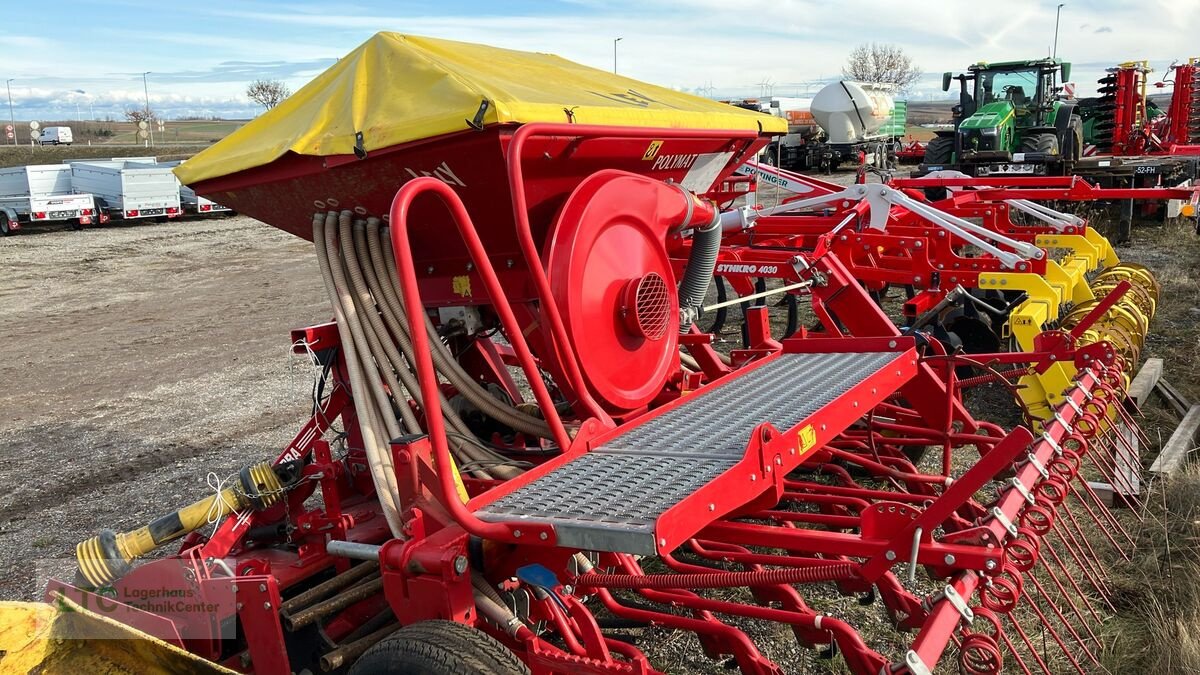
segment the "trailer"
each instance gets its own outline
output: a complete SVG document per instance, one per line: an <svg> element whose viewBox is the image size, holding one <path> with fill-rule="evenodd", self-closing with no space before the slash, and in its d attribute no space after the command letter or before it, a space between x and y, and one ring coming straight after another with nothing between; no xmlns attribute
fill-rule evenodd
<svg viewBox="0 0 1200 675"><path fill-rule="evenodd" d="M894 157L898 139L904 136L907 118L905 101L894 101L892 89L884 85L839 80L826 86L810 99L772 99L762 111L789 120L789 132L771 143L764 152L768 162L785 169L796 171L818 169L830 172L845 164L864 164L884 168Z"/></svg>
<svg viewBox="0 0 1200 675"><path fill-rule="evenodd" d="M0 237L21 229L22 224L58 222L66 221L76 228L90 224L99 217L102 223L108 219L105 215L97 216L93 195L73 190L71 167L59 165L31 165L0 169Z"/></svg>
<svg viewBox="0 0 1200 675"><path fill-rule="evenodd" d="M179 184L173 175L171 167L145 163L136 159L132 161L122 159L110 161L94 161L74 162L70 164L73 188L78 192L89 192L95 196L97 209L116 219L175 218L181 214Z"/></svg>
<svg viewBox="0 0 1200 675"><path fill-rule="evenodd" d="M201 215L231 215L235 212L230 208L199 195L191 187L180 182L179 189L182 210L186 212ZM174 168L182 164L186 160L175 160L166 162L157 162L158 165Z"/></svg>

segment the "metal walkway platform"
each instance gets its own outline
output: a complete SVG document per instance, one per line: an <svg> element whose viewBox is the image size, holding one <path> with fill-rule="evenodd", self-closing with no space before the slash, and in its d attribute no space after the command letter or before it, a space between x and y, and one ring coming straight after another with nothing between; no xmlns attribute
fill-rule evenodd
<svg viewBox="0 0 1200 675"><path fill-rule="evenodd" d="M712 493L730 496L730 491L720 489L720 480L732 473L747 473L735 492L764 494L773 482L749 477L749 471L758 471L760 458L747 456L753 430L767 421L797 445L797 433L817 413L853 390L853 412L820 415L822 442L841 431L913 375L911 352L786 353L692 394L573 459L534 471L533 479L475 512L480 519L496 522L539 522L553 525L559 545L591 550L651 554L679 543L716 518L744 506L748 499L733 505L727 497L718 509ZM694 496L707 504L689 511L691 522L701 513L708 516L683 535L673 523L669 538L657 527L660 516ZM800 451L781 469L783 474L801 462ZM833 429L831 417L845 420ZM749 480L758 484L747 490Z"/></svg>

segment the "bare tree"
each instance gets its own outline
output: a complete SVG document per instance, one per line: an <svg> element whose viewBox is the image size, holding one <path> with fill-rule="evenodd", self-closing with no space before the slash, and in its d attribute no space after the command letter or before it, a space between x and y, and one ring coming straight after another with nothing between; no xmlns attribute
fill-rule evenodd
<svg viewBox="0 0 1200 675"><path fill-rule="evenodd" d="M156 119L156 115L153 110L146 108L139 108L135 109L129 109L124 112L124 116L127 121L137 124L144 121L148 123Z"/></svg>
<svg viewBox="0 0 1200 675"><path fill-rule="evenodd" d="M291 95L291 90L280 80L263 80L259 79L251 83L246 90L247 97L260 104L269 110L276 106Z"/></svg>
<svg viewBox="0 0 1200 675"><path fill-rule="evenodd" d="M923 74L919 67L913 64L912 59L898 45L871 43L859 45L851 52L842 71L844 76L855 81L896 85L898 92L906 92Z"/></svg>

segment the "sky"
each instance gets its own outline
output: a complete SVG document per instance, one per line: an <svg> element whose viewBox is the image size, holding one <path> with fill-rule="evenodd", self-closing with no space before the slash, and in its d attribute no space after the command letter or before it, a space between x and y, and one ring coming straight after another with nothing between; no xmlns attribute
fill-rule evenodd
<svg viewBox="0 0 1200 675"><path fill-rule="evenodd" d="M246 84L260 78L281 80L295 90L378 31L393 31L551 53L598 68L613 68L613 40L618 37L616 67L622 75L715 98L806 95L838 77L850 49L862 42L899 44L925 73L908 98L940 98L941 71L960 71L972 62L1035 58L1050 53L1058 2L1035 0L927 0L923 2L875 0L465 0L375 2L226 0L80 0L72 2L0 0L0 79L9 80L16 120L121 119L125 110L142 107L147 91L151 107L167 120L187 116L251 117L262 110L245 97ZM1073 75L1082 96L1094 92L1096 79L1118 61L1149 59L1160 79L1172 61L1200 55L1200 0L1091 1L1066 3L1062 11L1057 55L1076 64Z"/></svg>

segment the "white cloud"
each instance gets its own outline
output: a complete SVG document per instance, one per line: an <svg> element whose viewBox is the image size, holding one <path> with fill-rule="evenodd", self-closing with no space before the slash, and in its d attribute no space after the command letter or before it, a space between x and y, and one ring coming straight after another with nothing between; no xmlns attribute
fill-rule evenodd
<svg viewBox="0 0 1200 675"><path fill-rule="evenodd" d="M320 70L319 59L342 56L377 30L391 30L552 53L599 68L612 68L612 39L619 36L618 64L621 74L670 87L694 91L710 83L716 95L756 95L759 81L774 81L778 95L800 92L807 83L837 77L848 51L857 43L873 41L899 43L928 74L917 96L934 94L941 70L960 71L972 62L1035 58L1047 54L1053 39L1055 4L1037 0L1009 0L1001 13L982 11L974 0L945 0L914 4L872 0L613 0L569 0L538 16L501 15L503 3L488 6L491 14L453 15L429 9L401 14L416 3L397 4L384 15L372 8L328 3L269 4L212 0L211 5L192 17L229 26L227 30L189 31L187 10L180 7L180 23L166 31L143 32L124 26L106 27L103 34L120 43L120 49L99 49L91 40L59 39L37 34L0 36L0 46L18 77L13 93L34 99L32 87L69 110L75 103L68 93L79 88L115 104L141 103L140 78L130 71L151 70L151 104L205 104L245 114L254 111L241 94L254 73L283 79L295 89ZM1196 55L1194 37L1200 30L1200 0L1164 0L1132 4L1108 0L1064 8L1058 55L1079 64L1074 78L1086 95L1106 64L1149 57L1160 70L1172 60Z"/></svg>

